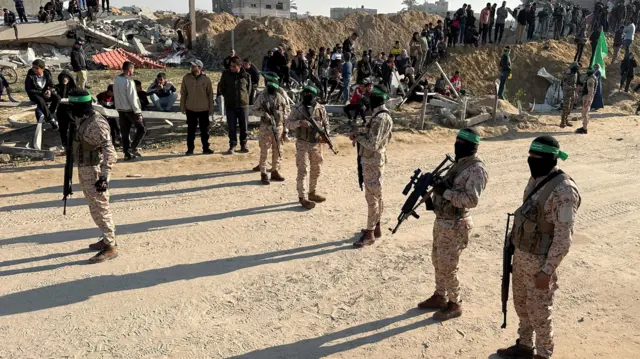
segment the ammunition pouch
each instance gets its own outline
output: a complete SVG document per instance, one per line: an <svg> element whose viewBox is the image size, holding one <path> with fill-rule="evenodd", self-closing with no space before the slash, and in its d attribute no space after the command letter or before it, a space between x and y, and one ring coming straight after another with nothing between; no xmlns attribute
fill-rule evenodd
<svg viewBox="0 0 640 359"><path fill-rule="evenodd" d="M94 121L91 117L83 120L78 126L73 143L73 150L74 158L79 167L92 166L96 166L100 164L100 155L98 147L89 144L83 140L83 135L89 122Z"/></svg>

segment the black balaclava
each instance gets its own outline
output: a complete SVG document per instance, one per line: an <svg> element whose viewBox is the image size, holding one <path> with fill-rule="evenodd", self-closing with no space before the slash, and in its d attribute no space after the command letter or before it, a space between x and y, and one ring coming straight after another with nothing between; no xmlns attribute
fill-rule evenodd
<svg viewBox="0 0 640 359"><path fill-rule="evenodd" d="M476 154L478 149L479 143L480 134L473 128L467 128L460 130L458 135L454 146L455 152L455 162L465 157L471 156ZM477 138L477 142L472 141L471 138Z"/></svg>
<svg viewBox="0 0 640 359"><path fill-rule="evenodd" d="M541 157L528 157L528 163L531 174L531 176L535 179L549 175L553 169L557 164L558 154L556 154L545 152L537 151L530 149L530 152ZM550 136L541 136L536 138L533 142L559 149L560 145L556 139Z"/></svg>
<svg viewBox="0 0 640 359"><path fill-rule="evenodd" d="M376 85L372 91L369 98L371 107L371 109L375 109L385 104L386 100L389 98L388 93L386 86L382 85Z"/></svg>
<svg viewBox="0 0 640 359"><path fill-rule="evenodd" d="M92 104L92 98L90 93L85 90L81 89L75 89L69 92L69 102L71 105L71 114L74 120L79 121L87 117L91 116L94 112Z"/></svg>
<svg viewBox="0 0 640 359"><path fill-rule="evenodd" d="M311 106L315 106L316 100L316 95L312 92L308 90L303 90L301 94L302 102L305 106L309 107Z"/></svg>
<svg viewBox="0 0 640 359"><path fill-rule="evenodd" d="M277 83L273 82L268 82L267 85L267 90L268 94L273 95L275 95L276 94L279 87Z"/></svg>

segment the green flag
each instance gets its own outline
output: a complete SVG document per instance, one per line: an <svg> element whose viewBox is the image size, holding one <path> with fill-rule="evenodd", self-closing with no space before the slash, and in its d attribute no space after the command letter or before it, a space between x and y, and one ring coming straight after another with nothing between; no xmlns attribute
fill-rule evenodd
<svg viewBox="0 0 640 359"><path fill-rule="evenodd" d="M605 63L604 59L608 53L608 49L605 35L603 31L600 32L600 37L597 43L592 63L590 65L592 68L595 64L599 64L600 68L601 76L604 79L606 79Z"/></svg>

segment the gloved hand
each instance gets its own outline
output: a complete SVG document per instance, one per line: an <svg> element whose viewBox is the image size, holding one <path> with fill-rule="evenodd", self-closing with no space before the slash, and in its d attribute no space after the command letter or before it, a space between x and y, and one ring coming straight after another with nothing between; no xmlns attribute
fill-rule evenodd
<svg viewBox="0 0 640 359"><path fill-rule="evenodd" d="M106 177L102 176L101 176L97 182L96 181L95 185L97 192L106 192L108 189L109 185L107 180Z"/></svg>
<svg viewBox="0 0 640 359"><path fill-rule="evenodd" d="M432 189L433 193L434 193L440 196L443 196L444 193L448 188L444 181L439 181L439 182L433 185Z"/></svg>

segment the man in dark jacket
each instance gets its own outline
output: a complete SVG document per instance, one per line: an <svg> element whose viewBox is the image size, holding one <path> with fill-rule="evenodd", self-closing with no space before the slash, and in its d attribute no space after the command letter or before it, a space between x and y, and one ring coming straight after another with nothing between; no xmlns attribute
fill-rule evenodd
<svg viewBox="0 0 640 359"><path fill-rule="evenodd" d="M262 63L261 66L261 71L263 72L265 72L274 71L269 68L269 62L271 58L273 55L273 51L271 50L270 49L267 53L267 55L263 57ZM265 86L266 84L266 79L265 81Z"/></svg>
<svg viewBox="0 0 640 359"><path fill-rule="evenodd" d="M498 99L504 99L503 95L506 82L509 77L511 73L510 46L505 46L500 62L499 68L500 72L500 83L498 93Z"/></svg>
<svg viewBox="0 0 640 359"><path fill-rule="evenodd" d="M536 3L533 3L529 10L527 14L527 26L528 24L527 32L527 40L529 41L533 39L534 34L535 30L536 18Z"/></svg>
<svg viewBox="0 0 640 359"><path fill-rule="evenodd" d="M83 46L84 42L80 39L78 39L73 46L70 56L71 64L72 68L76 75L77 81L77 86L82 89L85 89L87 78L87 73L86 58L85 54L83 50Z"/></svg>
<svg viewBox="0 0 640 359"><path fill-rule="evenodd" d="M276 72L277 76L281 79L280 85L289 83L289 71L287 59L284 52L284 48L278 46L278 51L274 52L270 59L269 64L269 69L274 72Z"/></svg>
<svg viewBox="0 0 640 359"><path fill-rule="evenodd" d="M249 105L253 105L255 99L260 77L260 73L256 67L256 66L252 64L249 58L245 58L243 62L243 67L245 72L248 73L251 81L251 88L249 96Z"/></svg>
<svg viewBox="0 0 640 359"><path fill-rule="evenodd" d="M527 4L524 9L520 9L517 13L517 23L515 43L517 44L521 44L522 42L522 37L524 33L524 31L527 25L527 16L529 12L530 8L530 4Z"/></svg>
<svg viewBox="0 0 640 359"><path fill-rule="evenodd" d="M16 18L15 14L8 9L6 8L3 9L4 13L4 22L5 26L13 26L16 22Z"/></svg>
<svg viewBox="0 0 640 359"><path fill-rule="evenodd" d="M467 4L463 4L463 7L457 10L455 14L455 16L457 19L460 25L460 37L459 42L464 45L464 41L466 26L466 10Z"/></svg>
<svg viewBox="0 0 640 359"><path fill-rule="evenodd" d="M302 51L298 50L296 53L296 57L292 60L290 70L291 77L295 80L303 87L308 74L309 67L305 58Z"/></svg>
<svg viewBox="0 0 640 359"><path fill-rule="evenodd" d="M624 91L628 93L630 84L634 77L635 73L635 69L638 65L632 53L630 56L622 61L621 68L621 77L620 88L624 87Z"/></svg>
<svg viewBox="0 0 640 359"><path fill-rule="evenodd" d="M622 45L623 45L623 37L624 25L622 25L615 31L614 36L613 45L614 49L614 53L612 59L611 64L614 64L617 59L620 50Z"/></svg>
<svg viewBox="0 0 640 359"><path fill-rule="evenodd" d="M566 15L566 11L563 5L557 4L554 10L553 16L554 20L554 39L558 41L562 34L564 27L564 19Z"/></svg>
<svg viewBox="0 0 640 359"><path fill-rule="evenodd" d="M54 129L58 129L58 125L54 115L60 102L60 96L54 92L54 85L50 71L45 68L45 61L38 59L32 63L32 68L29 70L25 79L25 90L30 100L36 104L38 110L44 117L45 121L51 125Z"/></svg>
<svg viewBox="0 0 640 359"><path fill-rule="evenodd" d="M69 124L72 120L70 114L71 108L71 104L62 104L61 102L56 112L56 117L58 121L60 137L62 145L66 148L68 145L68 140L67 133ZM68 98L70 92L76 88L76 85L71 73L65 69L58 76L58 83L54 87L56 93L62 98Z"/></svg>
<svg viewBox="0 0 640 359"><path fill-rule="evenodd" d="M248 153L247 142L247 130L248 122L250 85L251 81L249 75L240 69L242 65L239 58L236 57L231 60L229 70L222 73L217 89L217 97L224 96L225 115L227 120L229 137L229 148L226 154L233 154L238 143L237 128L240 127L240 141L241 149L237 152L242 153Z"/></svg>
<svg viewBox="0 0 640 359"><path fill-rule="evenodd" d="M365 51L362 56L361 60L357 63L357 75L356 84L364 84L364 80L368 78L372 75L372 71L369 59L369 54Z"/></svg>
<svg viewBox="0 0 640 359"><path fill-rule="evenodd" d="M15 5L16 11L20 20L21 23L27 23L28 21L27 19L23 0L13 0Z"/></svg>
<svg viewBox="0 0 640 359"><path fill-rule="evenodd" d="M229 70L230 62L231 64L231 59L234 57L236 57L236 53L235 50L232 49L232 50L229 56L228 56L223 60L223 64L224 70Z"/></svg>

